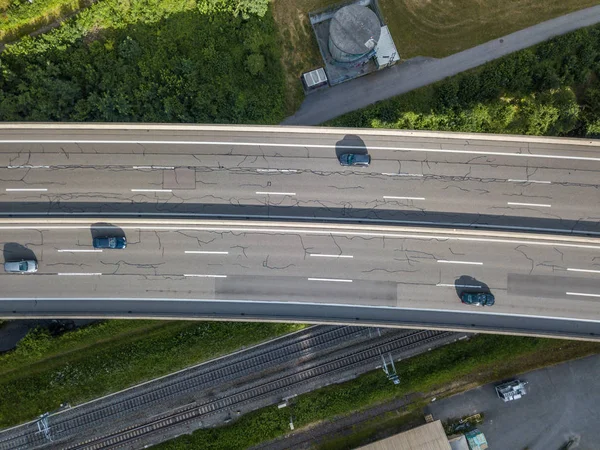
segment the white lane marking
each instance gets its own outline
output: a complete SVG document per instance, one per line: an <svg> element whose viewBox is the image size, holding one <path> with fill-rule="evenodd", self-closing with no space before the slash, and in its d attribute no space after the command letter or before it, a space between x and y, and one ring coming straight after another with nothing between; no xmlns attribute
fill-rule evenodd
<svg viewBox="0 0 600 450"><path fill-rule="evenodd" d="M462 261L450 260L437 260L438 263L458 264L473 265L483 265L483 262Z"/></svg>
<svg viewBox="0 0 600 450"><path fill-rule="evenodd" d="M311 148L334 149L364 150L364 146L348 145L300 143L302 144L288 143L233 142L223 141L161 141L127 140L32 140L20 139L22 140L0 140L1 144L20 144L24 143L35 144L119 144L146 145L183 145L228 146L264 147ZM600 157L593 157L558 155L527 153L510 153L494 151L460 150L431 148L393 147L379 146L369 146L369 150L398 151L405 151L427 153L449 153L471 155L509 156L516 157L573 160L600 162Z"/></svg>
<svg viewBox="0 0 600 450"><path fill-rule="evenodd" d="M162 169L168 170L172 170L176 168L173 166L133 166L133 169L149 169L164 170Z"/></svg>
<svg viewBox="0 0 600 450"><path fill-rule="evenodd" d="M50 166L42 165L36 165L38 166L32 165L10 165L6 167L9 169L36 169L41 168L46 169L50 168Z"/></svg>
<svg viewBox="0 0 600 450"><path fill-rule="evenodd" d="M79 253L88 252L92 252L96 253L103 252L103 250L99 249L59 249L56 251L61 252L81 252Z"/></svg>
<svg viewBox="0 0 600 450"><path fill-rule="evenodd" d="M529 180L511 179L506 180L510 182L523 183L528 183L547 184L551 184L551 181L533 180Z"/></svg>
<svg viewBox="0 0 600 450"><path fill-rule="evenodd" d="M103 274L101 273L59 273L56 275L63 276L100 276Z"/></svg>
<svg viewBox="0 0 600 450"><path fill-rule="evenodd" d="M169 193L173 191L170 189L131 189L131 192L153 192L162 193L160 192Z"/></svg>
<svg viewBox="0 0 600 450"><path fill-rule="evenodd" d="M414 173L381 173L382 175L391 176L397 176L416 177L421 177L425 176L422 174Z"/></svg>
<svg viewBox="0 0 600 450"><path fill-rule="evenodd" d="M225 255L229 253L228 251L185 251L185 254L223 254Z"/></svg>
<svg viewBox="0 0 600 450"><path fill-rule="evenodd" d="M255 193L258 195L274 195L291 196L295 196L296 194L297 193L287 192L269 192L259 191Z"/></svg>
<svg viewBox="0 0 600 450"><path fill-rule="evenodd" d="M435 285L439 287L450 287L469 288L482 288L482 286L480 285L463 285L449 284L439 283Z"/></svg>
<svg viewBox="0 0 600 450"><path fill-rule="evenodd" d="M595 297L600 298L600 294L583 293L573 292L566 292L566 295L576 296Z"/></svg>
<svg viewBox="0 0 600 450"><path fill-rule="evenodd" d="M353 258L353 255L345 255L339 254L341 255L329 254L309 254L309 256L314 257L336 258Z"/></svg>
<svg viewBox="0 0 600 450"><path fill-rule="evenodd" d="M407 200L425 200L425 198L423 197L410 197L392 196L383 196L383 199L388 199Z"/></svg>
<svg viewBox="0 0 600 450"><path fill-rule="evenodd" d="M262 172L271 173L275 172L288 173L297 173L298 171L299 170L291 169L259 169L261 168L257 169L256 168L257 172Z"/></svg>
<svg viewBox="0 0 600 450"><path fill-rule="evenodd" d="M585 269L571 268L567 268L567 271L579 272L590 273L596 273L600 274L600 270Z"/></svg>
<svg viewBox="0 0 600 450"><path fill-rule="evenodd" d="M182 276L186 277L190 277L209 278L227 278L227 275L219 275L201 274L185 274Z"/></svg>
<svg viewBox="0 0 600 450"><path fill-rule="evenodd" d="M43 192L48 191L48 189L46 188L6 188L8 189L4 189L8 192L38 192L36 191Z"/></svg>
<svg viewBox="0 0 600 450"><path fill-rule="evenodd" d="M185 230L189 231L259 233L289 234L350 236L383 237L397 239L434 240L468 242L482 242L500 244L534 245L543 246L600 250L600 245L593 245L574 243L540 241L520 239L467 237L451 235L398 233L388 232L367 232L347 230L343 230L279 228L210 226L196 226L130 225L118 226L103 226L102 229L108 229L166 231L172 231ZM52 225L38 224L36 225L0 226L0 230L78 230L89 230L89 225Z"/></svg>
<svg viewBox="0 0 600 450"><path fill-rule="evenodd" d="M343 282L350 283L354 281L350 279L341 279L323 278L307 278L308 281L316 281L335 282Z"/></svg>
<svg viewBox="0 0 600 450"><path fill-rule="evenodd" d="M537 207L545 207L549 208L552 206L549 204L539 204L529 203L511 202L507 202L508 205L518 206Z"/></svg>

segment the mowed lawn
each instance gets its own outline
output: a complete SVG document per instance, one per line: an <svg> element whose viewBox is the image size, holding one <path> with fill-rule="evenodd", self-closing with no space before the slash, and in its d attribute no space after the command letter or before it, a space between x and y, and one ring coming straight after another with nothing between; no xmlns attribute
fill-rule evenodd
<svg viewBox="0 0 600 450"><path fill-rule="evenodd" d="M402 58L406 59L418 56L443 57L561 15L598 4L598 0L379 0L380 7ZM288 114L293 114L304 99L299 78L303 72L323 65L316 41L308 17L309 12L340 2L331 0L273 0L273 13L282 42L282 60L286 76L286 105Z"/></svg>

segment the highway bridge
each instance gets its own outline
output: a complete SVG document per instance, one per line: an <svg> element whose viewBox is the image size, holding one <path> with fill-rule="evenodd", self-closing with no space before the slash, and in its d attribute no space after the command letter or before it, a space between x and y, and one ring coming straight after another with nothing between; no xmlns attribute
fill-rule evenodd
<svg viewBox="0 0 600 450"><path fill-rule="evenodd" d="M245 126L5 124L0 128L0 228L5 261L33 257L39 261L39 273L29 275L1 274L0 317L136 317L298 321L418 327L597 339L600 334L600 195L599 191L600 143L585 140L374 130ZM458 297L463 290L492 291L497 305L486 309L463 306ZM124 234L130 243L125 250L94 250L91 238L106 234ZM370 153L373 162L369 168L341 167L336 156L349 151Z"/></svg>

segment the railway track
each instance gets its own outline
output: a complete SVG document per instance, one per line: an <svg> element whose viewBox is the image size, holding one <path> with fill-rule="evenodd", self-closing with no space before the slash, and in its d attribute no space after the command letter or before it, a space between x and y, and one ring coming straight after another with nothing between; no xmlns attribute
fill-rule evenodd
<svg viewBox="0 0 600 450"><path fill-rule="evenodd" d="M397 334L382 338L378 342L370 344L359 350L345 349L343 354L319 363L302 365L293 372L279 377L272 377L247 388L243 388L217 399L199 403L189 404L170 414L156 418L146 423L124 429L106 436L86 441L66 448L70 450L86 450L115 449L134 442L149 434L153 433L194 420L224 411L230 411L232 407L237 407L309 382L321 377L326 377L340 371L378 361L382 354L389 352L404 352L455 336L457 333L427 330Z"/></svg>
<svg viewBox="0 0 600 450"><path fill-rule="evenodd" d="M52 434L59 439L68 437L93 424L108 419L114 420L140 409L187 392L202 390L293 360L306 356L367 335L368 329L363 327L341 326L316 326L277 341L265 344L188 369L184 372L167 376L155 382L148 383L144 388L135 390L118 400L111 399L103 404L97 402L84 408L77 408L65 411L50 417ZM43 434L39 432L35 423L29 423L17 430L13 429L0 433L0 450L24 450L49 443Z"/></svg>

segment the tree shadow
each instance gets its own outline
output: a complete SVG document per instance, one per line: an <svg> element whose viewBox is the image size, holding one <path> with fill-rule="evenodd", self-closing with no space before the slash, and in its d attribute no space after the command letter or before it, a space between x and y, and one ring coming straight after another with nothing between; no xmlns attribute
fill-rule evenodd
<svg viewBox="0 0 600 450"><path fill-rule="evenodd" d="M455 281L455 286L456 292L459 298L461 298L462 293L467 292L487 293L491 293L488 285L478 280L473 277L466 275L462 275L457 279Z"/></svg>
<svg viewBox="0 0 600 450"><path fill-rule="evenodd" d="M30 260L37 261L35 254L32 250L18 243L12 242L4 244L3 251L4 261L6 262L26 260Z"/></svg>
<svg viewBox="0 0 600 450"><path fill-rule="evenodd" d="M335 146L336 157L339 161L340 156L344 154L350 153L357 154L369 154L365 143L359 136L355 135L345 135L343 139L337 142Z"/></svg>
<svg viewBox="0 0 600 450"><path fill-rule="evenodd" d="M123 238L125 237L125 233L123 229L110 223L99 222L97 223L93 223L90 228L92 239L105 237L109 236L112 237Z"/></svg>

